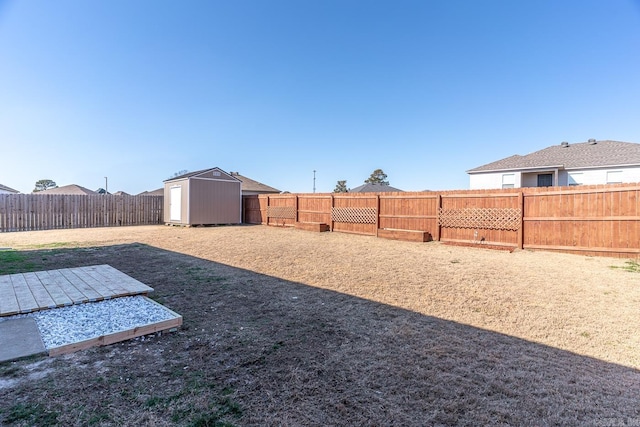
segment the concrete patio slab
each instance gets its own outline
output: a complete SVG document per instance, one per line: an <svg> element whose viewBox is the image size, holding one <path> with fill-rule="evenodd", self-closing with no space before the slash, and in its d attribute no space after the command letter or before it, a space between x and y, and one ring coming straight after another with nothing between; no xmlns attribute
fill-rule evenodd
<svg viewBox="0 0 640 427"><path fill-rule="evenodd" d="M39 330L34 319L29 317L21 318L7 320L0 322L0 362L3 362L46 352Z"/></svg>

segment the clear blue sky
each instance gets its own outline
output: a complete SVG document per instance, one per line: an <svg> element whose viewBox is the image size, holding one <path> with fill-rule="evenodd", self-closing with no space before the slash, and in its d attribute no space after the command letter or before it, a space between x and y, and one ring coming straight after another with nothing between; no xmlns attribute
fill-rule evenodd
<svg viewBox="0 0 640 427"><path fill-rule="evenodd" d="M0 183L29 193L38 179L51 178L60 185L77 184L93 189L103 187L107 175L110 190L136 193L161 187L162 181L181 169L192 171L217 166L291 192L312 192L315 169L317 192L332 192L338 180L347 180L348 187L360 186L375 168L384 169L392 186L407 190L469 188L466 170L515 154L526 154L563 141L580 142L590 138L640 142L640 0L441 0L361 0L228 0L224 1L124 0L0 0Z"/></svg>

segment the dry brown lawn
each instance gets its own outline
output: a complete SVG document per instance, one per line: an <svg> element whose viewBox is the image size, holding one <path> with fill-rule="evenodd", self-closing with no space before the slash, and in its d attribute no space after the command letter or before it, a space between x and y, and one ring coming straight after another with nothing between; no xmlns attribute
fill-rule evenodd
<svg viewBox="0 0 640 427"><path fill-rule="evenodd" d="M640 337L638 327L640 300L640 274L621 270L624 260L528 251L509 252L426 243L400 242L339 233L317 233L263 226L192 228L150 226L0 234L0 246L18 250L24 267L34 270L107 263L157 289L154 298L185 317L181 331L54 358L35 358L0 365L0 425L303 425L640 425Z"/></svg>

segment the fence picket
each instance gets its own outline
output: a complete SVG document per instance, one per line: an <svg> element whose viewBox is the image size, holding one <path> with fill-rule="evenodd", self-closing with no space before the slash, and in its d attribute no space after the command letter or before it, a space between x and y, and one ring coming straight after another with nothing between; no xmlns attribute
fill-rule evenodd
<svg viewBox="0 0 640 427"><path fill-rule="evenodd" d="M292 194L248 196L243 197L245 223L270 224L267 206L298 208L295 216L302 222L326 222L332 231L372 235L376 234L376 224L362 224L354 222L334 222L331 213L333 208L371 208L377 211L379 228L429 232L435 240L473 244L489 244L516 248L549 250L588 255L599 255L640 258L640 184L619 184L550 188L525 188L498 190L466 190L438 192L309 194ZM443 210L455 215L464 215L474 211L511 210L521 211L520 226L515 230L471 221L476 229L457 225L443 227L441 223L446 219L440 215Z"/></svg>
<svg viewBox="0 0 640 427"><path fill-rule="evenodd" d="M0 232L25 231L68 228L102 227L122 225L137 225L158 224L163 221L163 196L96 195L13 194L0 194Z"/></svg>

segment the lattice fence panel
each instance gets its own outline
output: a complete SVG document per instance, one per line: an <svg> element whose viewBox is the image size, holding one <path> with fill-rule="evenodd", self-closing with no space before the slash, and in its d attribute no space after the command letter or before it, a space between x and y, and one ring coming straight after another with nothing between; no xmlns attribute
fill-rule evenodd
<svg viewBox="0 0 640 427"><path fill-rule="evenodd" d="M336 222L351 223L362 223L366 224L377 223L377 217L378 213L376 208L366 208L347 207L343 208L337 207L333 207L331 213L332 217L332 221Z"/></svg>
<svg viewBox="0 0 640 427"><path fill-rule="evenodd" d="M295 219L296 215L296 211L295 207L283 206L267 206L267 217L272 218Z"/></svg>
<svg viewBox="0 0 640 427"><path fill-rule="evenodd" d="M439 208L439 226L447 228L463 228L486 229L509 230L518 230L521 225L521 218L522 214L521 209L515 208L477 208L447 209Z"/></svg>

